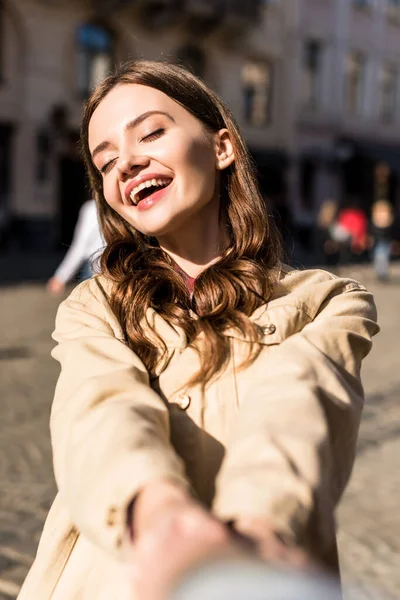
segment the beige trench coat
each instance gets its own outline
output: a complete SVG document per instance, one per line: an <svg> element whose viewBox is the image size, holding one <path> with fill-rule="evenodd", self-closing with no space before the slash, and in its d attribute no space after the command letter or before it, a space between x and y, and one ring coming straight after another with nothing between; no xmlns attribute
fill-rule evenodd
<svg viewBox="0 0 400 600"><path fill-rule="evenodd" d="M319 270L299 272L283 269L269 302L256 310L251 319L259 325L263 334L261 354L247 370L236 370L249 344L238 331L228 330L232 355L227 369L202 393L200 388L177 390L199 367L197 354L186 344L185 336L150 309L147 316L151 326L159 332L167 345L168 356L151 377L135 353L123 342L120 327L107 302L107 282L101 275L79 285L59 308L54 338L58 343L52 354L62 365L51 414L51 430L55 475L59 491L47 519L36 557L18 600L130 600L134 597L128 584L127 565L132 559L127 529L127 506L146 482L167 477L187 486L220 518L226 520L249 514L268 519L283 535L301 542L309 534L322 557L335 547L334 511L349 477L354 459L357 434L364 397L360 377L361 362L371 349L371 338L378 330L373 298L358 282L339 278Z"/></svg>

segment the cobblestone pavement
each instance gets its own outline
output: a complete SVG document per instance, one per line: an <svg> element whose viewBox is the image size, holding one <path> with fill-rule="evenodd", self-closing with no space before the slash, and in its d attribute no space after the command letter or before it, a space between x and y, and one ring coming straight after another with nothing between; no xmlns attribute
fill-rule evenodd
<svg viewBox="0 0 400 600"><path fill-rule="evenodd" d="M59 366L49 356L53 343L50 337L59 300L48 297L41 285L25 285L0 288L1 341L0 346L1 414L0 440L0 600L14 599L32 561L45 517L55 492L52 476L48 426L49 410ZM349 598L393 600L400 597L400 512L398 508L400 495L400 409L398 405L400 382L400 364L397 344L400 338L400 312L398 308L400 293L400 267L396 267L392 284L376 285L369 269L359 268L354 274L376 294L382 332L376 339L375 346L364 367L364 380L367 398L360 438L358 457L351 484L339 511L341 562Z"/></svg>

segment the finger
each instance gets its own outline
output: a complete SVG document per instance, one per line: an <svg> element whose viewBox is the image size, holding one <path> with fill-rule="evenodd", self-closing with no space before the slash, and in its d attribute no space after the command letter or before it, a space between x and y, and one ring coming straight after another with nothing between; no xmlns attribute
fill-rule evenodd
<svg viewBox="0 0 400 600"><path fill-rule="evenodd" d="M284 544L269 541L268 543L259 543L259 555L263 560L282 566L288 566L300 570L312 571L317 570L317 566L315 562L307 552L300 548L288 546Z"/></svg>
<svg viewBox="0 0 400 600"><path fill-rule="evenodd" d="M228 541L229 535L226 527L200 509L186 510L183 514L177 516L176 520L177 530L180 534L186 537L216 543Z"/></svg>

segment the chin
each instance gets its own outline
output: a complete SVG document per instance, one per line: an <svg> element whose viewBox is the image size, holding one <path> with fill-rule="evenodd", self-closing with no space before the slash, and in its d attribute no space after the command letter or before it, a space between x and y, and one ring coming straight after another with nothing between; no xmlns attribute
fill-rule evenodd
<svg viewBox="0 0 400 600"><path fill-rule="evenodd" d="M171 234L175 228L170 221L166 222L162 222L146 223L147 224L139 223L132 223L133 226L144 235L151 237L156 237L156 238Z"/></svg>
<svg viewBox="0 0 400 600"><path fill-rule="evenodd" d="M145 215L140 215L141 218L135 219L136 222L131 224L143 234L149 236L159 238L159 237L172 236L183 226L186 221L187 215L186 211L177 211L175 215L170 212L164 211L154 211L152 215L150 210L149 213Z"/></svg>

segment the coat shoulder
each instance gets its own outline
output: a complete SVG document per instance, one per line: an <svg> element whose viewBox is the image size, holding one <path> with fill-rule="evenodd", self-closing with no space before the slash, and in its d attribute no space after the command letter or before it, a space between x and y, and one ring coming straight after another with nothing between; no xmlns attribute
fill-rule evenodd
<svg viewBox="0 0 400 600"><path fill-rule="evenodd" d="M280 271L270 302L294 304L305 311L312 319L317 314L322 304L330 298L342 294L355 291L366 292L365 287L357 281L350 278L339 277L327 271L320 269L299 270L283 265Z"/></svg>
<svg viewBox="0 0 400 600"><path fill-rule="evenodd" d="M108 279L101 275L96 275L91 278L84 281L75 287L67 298L60 306L57 314L56 323L56 327L61 325L71 311L75 314L81 314L100 319L106 323L113 331L115 336L120 339L124 338L120 325L109 303L109 296L111 291L112 285Z"/></svg>
<svg viewBox="0 0 400 600"><path fill-rule="evenodd" d="M111 282L102 275L96 275L91 278L84 281L75 287L65 302L74 302L79 303L86 307L94 309L96 304L100 310L100 306L104 306L108 305L108 298L112 287Z"/></svg>
<svg viewBox="0 0 400 600"><path fill-rule="evenodd" d="M365 287L360 283L352 278L340 277L332 273L322 269L309 269L301 270L290 267L286 265L283 265L280 271L279 284L289 292L308 288L310 286L320 284L324 284L342 287L344 289L351 289L355 288L365 290Z"/></svg>

